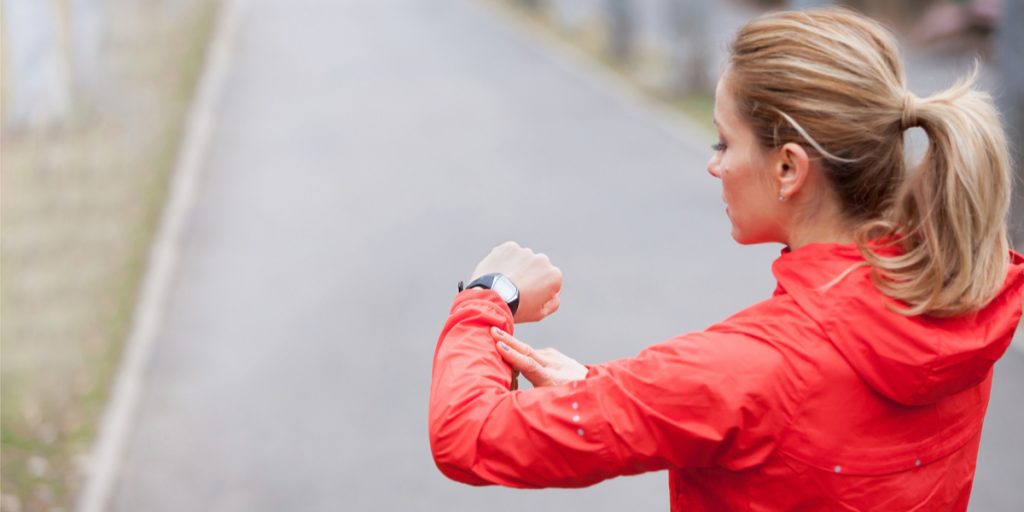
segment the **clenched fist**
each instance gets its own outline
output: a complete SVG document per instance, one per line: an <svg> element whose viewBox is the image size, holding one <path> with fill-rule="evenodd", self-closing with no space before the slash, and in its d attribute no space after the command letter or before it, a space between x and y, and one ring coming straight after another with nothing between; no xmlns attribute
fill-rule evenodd
<svg viewBox="0 0 1024 512"><path fill-rule="evenodd" d="M562 285L562 271L552 264L546 255L536 253L513 242L509 241L494 248L476 267L469 281L490 273L501 273L509 278L519 291L520 302L514 318L515 322L521 323L538 321L555 312L560 306L559 296Z"/></svg>

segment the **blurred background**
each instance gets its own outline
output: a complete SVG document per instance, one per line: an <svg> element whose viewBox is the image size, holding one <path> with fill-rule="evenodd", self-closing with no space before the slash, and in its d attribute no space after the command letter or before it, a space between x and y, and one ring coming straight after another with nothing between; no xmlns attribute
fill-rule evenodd
<svg viewBox="0 0 1024 512"><path fill-rule="evenodd" d="M426 435L426 409L432 350L455 288L491 246L510 238L550 255L567 275L562 310L543 324L521 327L520 338L537 345L551 345L585 363L629 356L660 339L703 328L772 293L769 266L781 247L739 247L731 240L717 186L703 168L716 138L710 123L714 89L731 35L746 21L769 10L809 8L833 2L652 0L2 0L2 198L0 329L2 372L2 511L313 510L621 510L667 510L666 474L615 479L585 490L517 491L463 486L446 480L433 466ZM981 86L996 97L1018 159L1024 123L1024 2L1017 0L852 0L838 3L881 20L902 40L910 89L923 96L950 85L981 59ZM1015 511L1024 508L1024 411L1015 400L1024 386L1024 349L1017 341L998 364L971 505L977 511ZM1024 246L1024 213L1016 196L1011 226L1018 250ZM171 259L162 278L145 274L159 254ZM142 297L146 280L164 280L159 297ZM112 401L118 378L136 390ZM157 318L151 331L136 332L142 314ZM176 193L188 207L166 213ZM176 188L185 167L194 179ZM122 419L101 429L104 414ZM95 455L101 438L109 457Z"/></svg>

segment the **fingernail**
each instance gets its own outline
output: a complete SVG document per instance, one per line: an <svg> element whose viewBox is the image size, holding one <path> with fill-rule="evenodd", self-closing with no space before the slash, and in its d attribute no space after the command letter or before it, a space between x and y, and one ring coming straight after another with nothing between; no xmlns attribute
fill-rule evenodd
<svg viewBox="0 0 1024 512"><path fill-rule="evenodd" d="M497 327L492 327L492 331L493 335L498 336L505 336L505 332L504 331Z"/></svg>
<svg viewBox="0 0 1024 512"><path fill-rule="evenodd" d="M498 342L499 347L506 351L510 351L510 347L508 345L503 342Z"/></svg>

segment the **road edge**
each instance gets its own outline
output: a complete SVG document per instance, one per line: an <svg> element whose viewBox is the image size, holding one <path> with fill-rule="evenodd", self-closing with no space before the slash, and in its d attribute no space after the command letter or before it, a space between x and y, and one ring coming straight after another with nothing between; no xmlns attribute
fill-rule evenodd
<svg viewBox="0 0 1024 512"><path fill-rule="evenodd" d="M461 1L484 14L495 18L510 32L515 33L517 38L542 58L584 83L588 83L614 99L635 116L650 118L655 125L680 142L686 150L710 155L705 142L715 137L690 117L640 90L626 78L603 66L583 50L559 38L549 31L525 21L509 12L513 7L499 5L490 1L472 0Z"/></svg>
<svg viewBox="0 0 1024 512"><path fill-rule="evenodd" d="M78 512L102 512L108 509L119 479L126 442L137 416L142 393L145 367L149 361L155 339L162 325L168 296L175 276L184 238L184 229L193 207L202 167L206 163L211 139L215 131L215 112L221 98L228 67L234 48L241 8L246 0L223 0L197 86L196 95L187 115L184 136L170 180L168 196L161 217L159 226L148 256L148 262L120 365L115 376L110 400L104 412L87 466L85 483L73 509Z"/></svg>

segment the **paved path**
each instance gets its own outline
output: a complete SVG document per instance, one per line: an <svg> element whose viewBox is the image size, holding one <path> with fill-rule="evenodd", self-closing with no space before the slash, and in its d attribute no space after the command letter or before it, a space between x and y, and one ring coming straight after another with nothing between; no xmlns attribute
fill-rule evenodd
<svg viewBox="0 0 1024 512"><path fill-rule="evenodd" d="M1021 405L1021 394L1024 389L1024 352L1020 349L1022 329L1018 329L1017 346L1010 349L996 365L989 407L984 426L974 487L969 510L973 512L1018 512L1024 508L1024 434L1024 409Z"/></svg>
<svg viewBox="0 0 1024 512"><path fill-rule="evenodd" d="M113 502L113 511L249 511L424 510L454 511L667 510L666 473L616 479L588 489L529 491L468 487L448 481L433 467L426 436L426 410L432 350L456 285L492 245L511 238L549 254L566 272L562 311L544 323L518 331L528 342L553 345L586 363L634 354L644 346L684 331L700 329L772 293L769 265L779 251L777 246L739 247L732 242L717 183L703 170L711 137L675 123L630 97L593 70L552 54L485 8L465 0L324 1L320 0L254 0L246 2L213 140L163 327L148 365L144 396ZM1024 366L1005 366L1020 378Z"/></svg>

